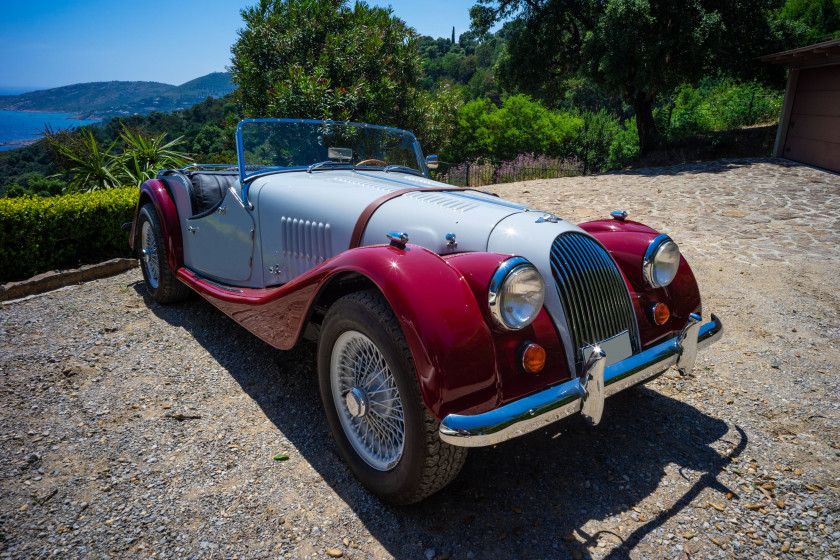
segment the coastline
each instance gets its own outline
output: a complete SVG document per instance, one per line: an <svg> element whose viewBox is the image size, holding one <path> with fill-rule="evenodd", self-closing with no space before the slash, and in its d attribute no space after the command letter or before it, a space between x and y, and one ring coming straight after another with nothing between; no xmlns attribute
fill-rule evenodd
<svg viewBox="0 0 840 560"><path fill-rule="evenodd" d="M44 111L0 109L0 151L7 151L22 148L37 143L41 138L41 133L46 125L56 130L63 129L69 129L101 122L102 118L97 115L83 115L78 112L57 113Z"/></svg>
<svg viewBox="0 0 840 560"><path fill-rule="evenodd" d="M39 141L41 139L36 139L34 140L30 140L12 141L8 142L0 143L0 148L15 148L28 146L33 144Z"/></svg>

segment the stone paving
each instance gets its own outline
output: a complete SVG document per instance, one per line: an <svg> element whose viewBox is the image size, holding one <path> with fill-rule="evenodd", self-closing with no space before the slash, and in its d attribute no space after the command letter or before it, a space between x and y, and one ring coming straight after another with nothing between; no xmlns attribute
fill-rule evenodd
<svg viewBox="0 0 840 560"><path fill-rule="evenodd" d="M711 162L642 169L636 171L495 185L486 189L503 197L521 201L577 223L589 220L607 218L612 210L626 209L630 219L637 220L668 234L683 247L690 261L692 255L721 258L755 266L758 261L771 260L794 265L793 255L821 260L840 261L838 230L840 223L840 175L777 159L762 158Z"/></svg>
<svg viewBox="0 0 840 560"><path fill-rule="evenodd" d="M433 559L744 560L840 559L840 287L837 217L840 204L840 176L777 160L761 159L709 163L489 187L498 193L577 222L606 217L616 208L674 237L686 254L702 290L704 318L715 312L725 325L724 338L701 353L691 375L668 372L643 388L609 399L601 425L589 429L578 417L494 447L472 449L462 472L447 489L410 508L389 508L370 496L339 459L321 411L314 345L302 344L287 353L271 349L200 298L162 307L151 301L138 269L0 307L0 558L345 558L349 560Z"/></svg>

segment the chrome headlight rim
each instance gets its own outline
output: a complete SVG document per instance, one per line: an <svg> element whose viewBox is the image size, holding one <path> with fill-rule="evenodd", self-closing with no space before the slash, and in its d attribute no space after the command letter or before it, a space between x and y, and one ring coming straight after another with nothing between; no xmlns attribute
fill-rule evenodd
<svg viewBox="0 0 840 560"><path fill-rule="evenodd" d="M679 247L667 234L660 234L650 243L643 258L642 267L642 274L645 284L650 288L660 288L668 286L676 276L676 270L672 277L666 282L662 283L656 281L655 269L656 267L656 260L661 251L666 248L669 244L676 248L679 255Z"/></svg>
<svg viewBox="0 0 840 560"><path fill-rule="evenodd" d="M525 328L531 324L536 318L543 306L545 295L545 282L535 265L523 257L511 257L500 264L491 279L488 290L488 308L496 326L509 331L517 331ZM539 305L535 306L534 310L526 320L517 324L510 324L506 321L502 305L503 291L509 281L514 279L521 274L532 270L540 280L540 290Z"/></svg>

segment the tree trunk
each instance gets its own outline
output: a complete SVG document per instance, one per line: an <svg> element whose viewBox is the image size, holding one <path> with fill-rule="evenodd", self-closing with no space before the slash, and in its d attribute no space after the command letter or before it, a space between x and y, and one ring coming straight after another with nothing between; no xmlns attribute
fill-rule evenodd
<svg viewBox="0 0 840 560"><path fill-rule="evenodd" d="M647 93L638 93L633 100L633 106L636 116L637 129L639 137L640 155L645 157L655 146L657 133L652 111L654 96Z"/></svg>

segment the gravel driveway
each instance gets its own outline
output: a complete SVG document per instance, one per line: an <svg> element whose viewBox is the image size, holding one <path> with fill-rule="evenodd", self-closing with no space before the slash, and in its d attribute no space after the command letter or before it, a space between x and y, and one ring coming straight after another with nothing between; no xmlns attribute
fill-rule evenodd
<svg viewBox="0 0 840 560"><path fill-rule="evenodd" d="M347 558L840 558L840 348L840 176L776 160L746 160L650 169L596 176L502 185L490 189L576 221L605 217L615 208L672 235L689 259L701 285L705 310L719 314L727 330L722 340L701 354L694 374L685 378L671 371L646 387L609 400L603 424L592 430L576 418L496 447L471 451L464 470L451 486L417 506L399 509L382 505L357 483L336 454L321 411L311 344L283 353L266 346L198 297L166 308L151 302L137 270L1 307L0 319L0 558L325 558L341 555Z"/></svg>

